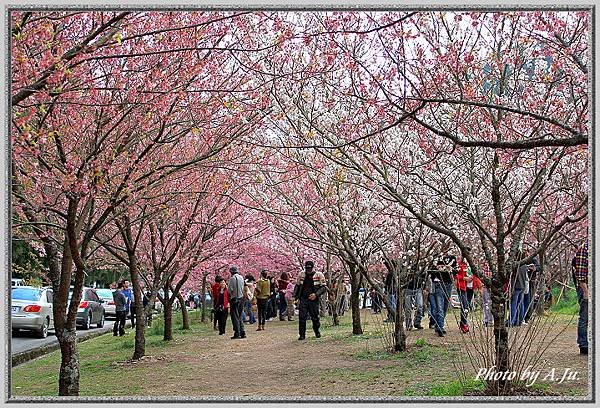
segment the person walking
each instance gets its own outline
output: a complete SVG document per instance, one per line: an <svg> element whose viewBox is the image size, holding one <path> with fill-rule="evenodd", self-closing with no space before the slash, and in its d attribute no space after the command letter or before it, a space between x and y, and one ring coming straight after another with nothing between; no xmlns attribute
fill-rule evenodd
<svg viewBox="0 0 600 408"><path fill-rule="evenodd" d="M243 322L241 316L244 303L244 280L238 272L237 267L233 266L229 269L231 276L228 284L229 298L230 312L234 334L230 339L237 339L246 338L246 335Z"/></svg>
<svg viewBox="0 0 600 408"><path fill-rule="evenodd" d="M113 328L113 336L123 336L125 333L125 326L127 311L127 297L123 294L124 282L120 280L117 284L117 289L113 293L113 300L115 304L116 318Z"/></svg>
<svg viewBox="0 0 600 408"><path fill-rule="evenodd" d="M579 314L577 332L577 343L580 350L580 354L584 355L588 355L588 308L589 304L588 277L589 273L588 266L589 247L587 241L578 248L572 261L573 279L576 288L579 306Z"/></svg>
<svg viewBox="0 0 600 408"><path fill-rule="evenodd" d="M229 295L226 284L225 280L221 278L219 282L219 287L216 294L214 306L215 314L218 326L219 335L225 334L227 317L229 312Z"/></svg>
<svg viewBox="0 0 600 408"><path fill-rule="evenodd" d="M267 270L261 270L261 277L258 281L256 285L255 291L255 295L257 302L258 326L257 331L265 330L266 315L267 309L267 305L268 301L271 291L270 282L268 278L268 274Z"/></svg>
<svg viewBox="0 0 600 408"><path fill-rule="evenodd" d="M315 282L324 282L324 276L321 278L322 273L315 273L313 261L309 260L305 262L305 270L298 275L295 289L294 298L299 301L299 336L298 340L305 340L306 328L306 322L309 317L312 321L312 327L316 337L321 338L320 327L319 304L319 297L328 291L326 285L322 284L315 285Z"/></svg>

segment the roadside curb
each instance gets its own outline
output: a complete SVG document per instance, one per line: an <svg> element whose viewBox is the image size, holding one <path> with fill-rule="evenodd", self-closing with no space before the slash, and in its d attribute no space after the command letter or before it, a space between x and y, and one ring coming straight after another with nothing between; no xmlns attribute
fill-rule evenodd
<svg viewBox="0 0 600 408"><path fill-rule="evenodd" d="M60 346L56 338L52 343L30 350L25 351L12 355L11 361L12 367L14 367L23 363L44 355L56 350L60 348ZM108 326L96 331L78 335L77 338L77 343L84 341L112 332L112 327Z"/></svg>

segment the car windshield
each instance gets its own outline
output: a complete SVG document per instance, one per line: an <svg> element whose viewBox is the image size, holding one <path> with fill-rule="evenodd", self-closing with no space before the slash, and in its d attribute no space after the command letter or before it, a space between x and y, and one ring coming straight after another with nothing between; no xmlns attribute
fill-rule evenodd
<svg viewBox="0 0 600 408"><path fill-rule="evenodd" d="M99 297L104 298L108 298L112 299L113 295L112 296L112 291L109 289L96 289L96 292Z"/></svg>
<svg viewBox="0 0 600 408"><path fill-rule="evenodd" d="M27 288L13 288L12 291L12 299L32 301L39 301L41 296L41 292L39 289Z"/></svg>

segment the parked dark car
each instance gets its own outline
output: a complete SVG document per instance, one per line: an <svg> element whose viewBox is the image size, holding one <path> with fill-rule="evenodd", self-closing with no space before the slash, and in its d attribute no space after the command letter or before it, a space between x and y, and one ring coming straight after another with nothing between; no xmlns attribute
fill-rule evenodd
<svg viewBox="0 0 600 408"><path fill-rule="evenodd" d="M103 305L104 301L100 299L93 288L84 287L80 303L77 311L76 324L85 330L89 329L93 324L97 324L97 327L100 328L104 326L105 316L105 311ZM69 293L69 302L72 297L72 287Z"/></svg>

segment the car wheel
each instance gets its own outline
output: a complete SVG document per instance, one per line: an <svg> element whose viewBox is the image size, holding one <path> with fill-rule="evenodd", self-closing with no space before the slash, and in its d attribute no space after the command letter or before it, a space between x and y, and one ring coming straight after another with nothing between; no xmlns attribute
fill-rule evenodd
<svg viewBox="0 0 600 408"><path fill-rule="evenodd" d="M82 327L85 331L86 330L90 329L91 323L91 313L88 313L86 316L84 323Z"/></svg>
<svg viewBox="0 0 600 408"><path fill-rule="evenodd" d="M101 315L101 318L97 325L97 328L103 328L104 326L105 320L105 316L104 311Z"/></svg>
<svg viewBox="0 0 600 408"><path fill-rule="evenodd" d="M40 338L45 338L48 336L49 320L50 319L46 318L41 328L36 333L37 337Z"/></svg>

